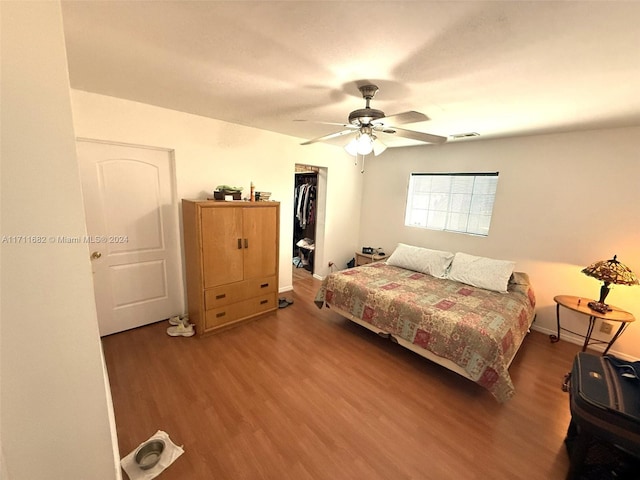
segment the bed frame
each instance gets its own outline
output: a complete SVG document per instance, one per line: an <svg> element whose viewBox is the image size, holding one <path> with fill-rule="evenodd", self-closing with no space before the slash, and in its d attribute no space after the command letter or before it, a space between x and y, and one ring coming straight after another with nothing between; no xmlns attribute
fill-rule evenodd
<svg viewBox="0 0 640 480"><path fill-rule="evenodd" d="M317 307L326 306L345 318L391 341L488 389L499 402L505 402L515 391L508 369L535 319L535 298L527 275L521 272L513 273L507 293L491 291L452 280L440 278L397 267L388 266L380 262L330 274L325 278L315 300Z"/></svg>
<svg viewBox="0 0 640 480"><path fill-rule="evenodd" d="M467 372L454 362L448 359L435 354L398 336L395 336L370 324L335 306L327 304L330 309L349 320L368 329L383 338L386 338L423 357L456 373L469 380L474 381ZM519 350L515 350L509 361L510 366ZM529 324L528 334L536 317L534 316Z"/></svg>

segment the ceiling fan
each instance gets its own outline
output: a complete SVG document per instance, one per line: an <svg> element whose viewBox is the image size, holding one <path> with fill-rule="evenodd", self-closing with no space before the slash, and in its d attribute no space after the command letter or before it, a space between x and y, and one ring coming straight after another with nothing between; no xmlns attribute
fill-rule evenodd
<svg viewBox="0 0 640 480"><path fill-rule="evenodd" d="M377 136L393 135L427 143L441 144L447 141L446 137L400 128L396 125L425 121L429 119L426 115L415 111L409 111L389 116L385 116L384 112L370 107L370 102L377 92L378 86L371 84L365 84L358 87L366 103L365 108L356 110L350 113L348 118L349 124L325 122L320 123L332 125L340 125L346 129L341 131L306 141L300 145L306 145L342 136L355 134L355 136L344 148L352 155L367 155L373 152L376 156L382 153L387 147Z"/></svg>

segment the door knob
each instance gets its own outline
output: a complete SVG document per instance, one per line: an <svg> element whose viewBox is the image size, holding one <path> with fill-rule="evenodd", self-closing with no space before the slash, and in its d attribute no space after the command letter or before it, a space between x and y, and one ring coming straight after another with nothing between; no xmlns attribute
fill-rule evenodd
<svg viewBox="0 0 640 480"><path fill-rule="evenodd" d="M93 253L92 251L91 257L90 255L91 260L99 259L102 255L100 252L96 251L94 251Z"/></svg>

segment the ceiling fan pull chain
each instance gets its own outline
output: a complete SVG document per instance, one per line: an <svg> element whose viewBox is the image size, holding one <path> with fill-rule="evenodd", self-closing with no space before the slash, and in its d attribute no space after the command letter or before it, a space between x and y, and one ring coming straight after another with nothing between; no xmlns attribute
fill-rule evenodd
<svg viewBox="0 0 640 480"><path fill-rule="evenodd" d="M364 155L362 155L362 163L361 174L363 174L365 170L365 160L366 156Z"/></svg>

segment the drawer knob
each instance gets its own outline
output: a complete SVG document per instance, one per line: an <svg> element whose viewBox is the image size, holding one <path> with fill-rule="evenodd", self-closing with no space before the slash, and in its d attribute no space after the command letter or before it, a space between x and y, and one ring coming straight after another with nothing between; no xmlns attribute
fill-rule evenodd
<svg viewBox="0 0 640 480"><path fill-rule="evenodd" d="M217 313L216 316L218 318L222 317L226 315L226 312L219 312L221 313Z"/></svg>
<svg viewBox="0 0 640 480"><path fill-rule="evenodd" d="M226 297L226 294L220 294L216 296L216 299L222 299Z"/></svg>

